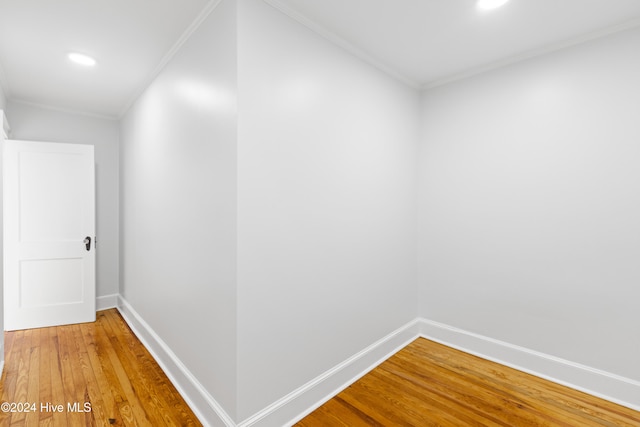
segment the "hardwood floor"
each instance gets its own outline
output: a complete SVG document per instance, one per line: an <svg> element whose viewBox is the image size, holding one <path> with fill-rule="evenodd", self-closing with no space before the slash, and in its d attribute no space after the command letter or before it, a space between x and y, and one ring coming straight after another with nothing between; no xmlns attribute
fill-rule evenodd
<svg viewBox="0 0 640 427"><path fill-rule="evenodd" d="M423 339L417 339L298 423L298 427L369 426L503 426L514 427L537 426L617 426L640 427L640 412L635 411ZM0 427L61 426L200 426L200 423L148 352L133 334L116 309L99 312L96 323L10 332L5 334L6 364L0 383L0 402L13 404L14 412L0 411Z"/></svg>
<svg viewBox="0 0 640 427"><path fill-rule="evenodd" d="M96 323L18 331L5 333L6 358L4 371L0 383L0 400L3 404L0 414L0 426L7 427L56 426L201 426L197 419L152 357L135 336L115 309L98 312ZM7 407L5 402L9 403L16 412L6 412Z"/></svg>
<svg viewBox="0 0 640 427"><path fill-rule="evenodd" d="M536 426L563 426L580 427L593 426L640 427L640 412L629 409L480 358L419 338L298 423L297 427L340 426L356 427L361 426L504 426L513 427Z"/></svg>

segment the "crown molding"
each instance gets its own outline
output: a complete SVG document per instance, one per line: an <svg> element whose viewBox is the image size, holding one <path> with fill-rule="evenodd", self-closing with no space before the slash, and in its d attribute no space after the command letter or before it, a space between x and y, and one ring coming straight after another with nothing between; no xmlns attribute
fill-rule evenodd
<svg viewBox="0 0 640 427"><path fill-rule="evenodd" d="M31 107L38 108L61 113L70 114L88 117L96 119L107 120L113 121L118 120L117 116L101 114L67 108L52 105L44 103L39 103L21 99L12 98L7 100L9 103L27 106Z"/></svg>
<svg viewBox="0 0 640 427"><path fill-rule="evenodd" d="M421 86L422 91L428 90L473 77L477 75L524 61L555 52L602 38L607 36L634 29L640 28L640 17L623 23L576 37L560 42L549 45L542 48L534 49L497 61L480 66L471 68L459 73L437 79L431 82L426 83Z"/></svg>
<svg viewBox="0 0 640 427"><path fill-rule="evenodd" d="M154 70L140 87L134 93L129 100L124 106L117 117L122 118L128 111L135 102L150 85L172 59L211 13L218 7L222 0L210 0L204 8L196 18L182 34L160 61Z"/></svg>
<svg viewBox="0 0 640 427"><path fill-rule="evenodd" d="M264 2L288 16L317 34L355 56L403 83L415 89L421 89L420 83L404 75L363 50L355 46L336 34L283 4L277 0L263 0Z"/></svg>

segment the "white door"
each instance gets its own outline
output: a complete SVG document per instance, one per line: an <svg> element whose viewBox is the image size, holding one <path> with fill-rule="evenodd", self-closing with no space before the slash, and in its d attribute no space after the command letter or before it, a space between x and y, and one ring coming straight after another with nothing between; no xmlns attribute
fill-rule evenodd
<svg viewBox="0 0 640 427"><path fill-rule="evenodd" d="M95 321L95 232L94 155L93 146L87 145L13 141L4 142L4 300L6 330L24 329Z"/></svg>

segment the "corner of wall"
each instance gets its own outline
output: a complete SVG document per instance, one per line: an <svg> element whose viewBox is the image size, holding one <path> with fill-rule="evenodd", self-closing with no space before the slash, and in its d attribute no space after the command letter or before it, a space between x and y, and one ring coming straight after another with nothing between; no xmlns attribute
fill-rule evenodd
<svg viewBox="0 0 640 427"><path fill-rule="evenodd" d="M171 349L149 325L122 296L117 296L117 308L126 322L134 333L147 349L198 418L204 425L234 427L237 425L222 407L208 392Z"/></svg>
<svg viewBox="0 0 640 427"><path fill-rule="evenodd" d="M101 296L96 296L96 311L105 310L118 307L118 293L109 295Z"/></svg>
<svg viewBox="0 0 640 427"><path fill-rule="evenodd" d="M322 405L330 399L414 340L419 336L419 322L415 320L404 325L347 359L328 370L250 417L239 423L237 427L265 427L279 425L293 425Z"/></svg>

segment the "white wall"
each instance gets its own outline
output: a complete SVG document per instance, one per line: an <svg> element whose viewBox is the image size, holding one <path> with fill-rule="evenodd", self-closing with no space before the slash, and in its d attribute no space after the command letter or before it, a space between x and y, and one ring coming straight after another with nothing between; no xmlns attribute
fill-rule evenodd
<svg viewBox="0 0 640 427"><path fill-rule="evenodd" d="M415 256L415 151L418 134L419 93L370 67L260 0L239 1L238 61L239 67L238 211L238 419L248 417L416 317Z"/></svg>
<svg viewBox="0 0 640 427"><path fill-rule="evenodd" d="M4 305L3 298L4 294L3 289L4 284L3 283L3 245L0 243L0 367L4 367ZM4 119L1 117L5 114L4 110L6 107L6 99L3 87L2 81L0 81L0 122ZM0 176L0 224L3 224L3 200L2 196L3 192L2 185L2 179ZM3 157L3 149L2 145L3 137L2 131L3 123L0 123L0 170L4 168L2 167ZM3 242L3 227L0 225L0 242ZM2 370L0 368L0 375L2 374Z"/></svg>
<svg viewBox="0 0 640 427"><path fill-rule="evenodd" d="M118 252L119 238L118 221L118 154L119 146L117 121L64 112L36 106L10 101L7 107L7 115L10 119L12 139L83 144L92 144L95 148L96 176L97 255L96 274L97 289L96 296L101 297L117 294L119 273Z"/></svg>
<svg viewBox="0 0 640 427"><path fill-rule="evenodd" d="M640 380L640 342L638 338L640 286L640 135L640 29L607 37L423 93L423 138L420 156L419 218L420 228L419 270L420 314L424 317L507 342L590 366L635 380Z"/></svg>
<svg viewBox="0 0 640 427"><path fill-rule="evenodd" d="M236 101L235 2L224 0L196 31L121 120L121 222L122 232L121 261L122 281L120 291L128 303L169 347L186 367L232 417L236 411L236 295L235 282L236 260Z"/></svg>

